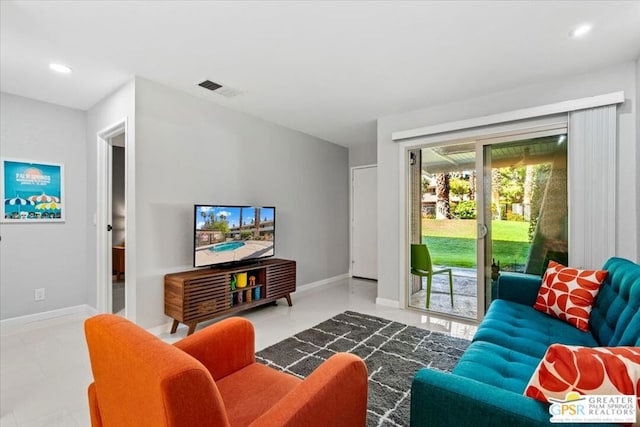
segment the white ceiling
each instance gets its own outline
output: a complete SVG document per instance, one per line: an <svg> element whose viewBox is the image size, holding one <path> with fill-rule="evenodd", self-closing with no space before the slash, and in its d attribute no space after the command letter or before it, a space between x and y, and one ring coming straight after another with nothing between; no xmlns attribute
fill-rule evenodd
<svg viewBox="0 0 640 427"><path fill-rule="evenodd" d="M504 90L550 78L586 72L636 58L640 55L640 1L472 1L466 2L374 1L282 1L278 2L176 1L0 1L0 91L85 110L134 76L144 77L239 111L346 146L376 142L375 118ZM241 95L228 99L194 85L205 78L241 91ZM569 30L583 22L593 23L593 31L582 40L568 38ZM48 69L49 62L63 62L74 69L70 75L58 75Z"/></svg>

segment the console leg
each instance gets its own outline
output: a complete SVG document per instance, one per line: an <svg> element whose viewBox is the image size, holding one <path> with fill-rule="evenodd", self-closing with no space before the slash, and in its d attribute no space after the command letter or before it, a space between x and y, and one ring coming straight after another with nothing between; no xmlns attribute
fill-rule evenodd
<svg viewBox="0 0 640 427"><path fill-rule="evenodd" d="M187 335L192 335L195 330L197 323L193 322L195 323L192 323L188 324L188 331Z"/></svg>
<svg viewBox="0 0 640 427"><path fill-rule="evenodd" d="M290 306L291 308L292 304L292 301L290 295L291 294L286 294L285 297L287 301L289 307Z"/></svg>
<svg viewBox="0 0 640 427"><path fill-rule="evenodd" d="M177 331L177 328L180 322L174 319L172 325L170 333L173 334Z"/></svg>

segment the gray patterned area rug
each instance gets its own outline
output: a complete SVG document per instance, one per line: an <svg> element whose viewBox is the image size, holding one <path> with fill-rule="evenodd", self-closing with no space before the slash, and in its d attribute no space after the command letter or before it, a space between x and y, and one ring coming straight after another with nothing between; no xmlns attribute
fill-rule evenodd
<svg viewBox="0 0 640 427"><path fill-rule="evenodd" d="M350 311L346 311L311 328L264 349L256 354L256 358L259 362L302 378L306 377L324 361L337 352L347 352L356 354L366 362L369 376L367 426L409 426L410 412L410 392L412 379L417 371L424 367L450 372L470 342L465 340L426 330L381 318Z"/></svg>

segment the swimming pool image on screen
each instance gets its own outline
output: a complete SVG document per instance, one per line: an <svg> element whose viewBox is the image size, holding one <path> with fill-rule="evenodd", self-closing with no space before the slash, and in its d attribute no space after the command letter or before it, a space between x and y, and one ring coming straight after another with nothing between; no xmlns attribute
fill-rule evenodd
<svg viewBox="0 0 640 427"><path fill-rule="evenodd" d="M274 255L275 226L275 207L234 206L206 205L195 205L194 210L195 236L194 243L194 267L209 266L269 257Z"/></svg>
<svg viewBox="0 0 640 427"><path fill-rule="evenodd" d="M221 252L233 250L243 247L245 245L244 242L227 242L223 243L217 244L209 248L210 251L215 252Z"/></svg>

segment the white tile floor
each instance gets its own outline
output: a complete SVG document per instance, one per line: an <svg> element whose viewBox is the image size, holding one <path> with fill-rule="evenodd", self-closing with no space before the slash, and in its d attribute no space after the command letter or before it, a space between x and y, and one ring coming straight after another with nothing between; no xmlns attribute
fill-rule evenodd
<svg viewBox="0 0 640 427"><path fill-rule="evenodd" d="M90 426L86 393L86 389L92 378L83 331L84 315L71 315L21 326L3 327L1 331L0 352L0 427L65 426ZM254 322L256 330L256 350L261 349L344 311L350 310L377 316L420 327L452 334L459 337L471 338L476 330L475 326L432 316L426 316L422 313L379 306L375 305L376 283L357 279L347 279L312 289L299 291L292 295L293 307L288 307L284 299L275 306L268 306L241 313ZM175 335L170 335L168 325L150 330L169 343L186 336L186 327L180 327ZM202 323L198 328L206 327L207 323Z"/></svg>

